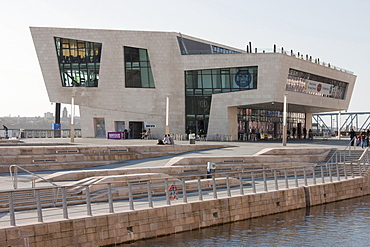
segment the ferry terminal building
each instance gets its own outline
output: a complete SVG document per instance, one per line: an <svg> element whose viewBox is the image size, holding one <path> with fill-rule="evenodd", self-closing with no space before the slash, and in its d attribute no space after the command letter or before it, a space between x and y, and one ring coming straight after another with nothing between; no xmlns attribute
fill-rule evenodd
<svg viewBox="0 0 370 247"><path fill-rule="evenodd" d="M300 133L311 128L312 113L317 113L344 110L348 109L356 79L352 72L327 64L308 56L279 49L271 52L255 52L250 45L247 51L173 32L132 31L64 28L30 27L31 32L50 102L70 104L72 97L80 110L82 137L106 138L108 132L122 132L127 129L131 138L140 138L143 130L150 128L154 138L160 138L168 131L175 134L196 133L205 133L210 141L225 136L234 140L252 133L260 133L272 138L282 138L284 94L287 95L288 114L287 119L288 129Z"/></svg>

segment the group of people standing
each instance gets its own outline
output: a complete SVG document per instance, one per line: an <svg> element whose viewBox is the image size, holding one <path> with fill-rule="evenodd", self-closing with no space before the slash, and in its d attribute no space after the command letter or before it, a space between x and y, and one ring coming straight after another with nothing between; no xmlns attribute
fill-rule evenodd
<svg viewBox="0 0 370 247"><path fill-rule="evenodd" d="M364 129L362 132L357 135L357 134L352 128L350 132L351 146L355 146L354 145L356 141L356 146L360 146L360 144L362 148L368 147L369 145L370 130L369 129L367 130Z"/></svg>

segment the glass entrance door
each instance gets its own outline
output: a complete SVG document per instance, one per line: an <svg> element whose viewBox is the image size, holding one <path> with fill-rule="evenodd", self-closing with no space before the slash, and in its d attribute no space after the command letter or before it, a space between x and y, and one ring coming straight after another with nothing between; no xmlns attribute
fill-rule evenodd
<svg viewBox="0 0 370 247"><path fill-rule="evenodd" d="M100 119L94 119L95 125L95 137L100 138L104 138L106 137L105 126L105 122L104 118Z"/></svg>

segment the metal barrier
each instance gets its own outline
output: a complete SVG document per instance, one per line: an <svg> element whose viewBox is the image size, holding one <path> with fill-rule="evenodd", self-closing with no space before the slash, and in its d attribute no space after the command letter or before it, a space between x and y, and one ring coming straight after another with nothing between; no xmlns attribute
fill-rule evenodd
<svg viewBox="0 0 370 247"><path fill-rule="evenodd" d="M9 128L8 133L9 138L14 138L18 139L23 138L70 138L71 130L69 129L53 130L55 129L10 129ZM74 132L75 138L81 138L82 134L81 129L75 129ZM5 138L5 130L0 130L0 138Z"/></svg>
<svg viewBox="0 0 370 247"><path fill-rule="evenodd" d="M0 220L0 226L9 225L14 226L18 224L48 221L59 217L64 219L81 217L82 215L91 216L96 214L120 212L183 203L187 203L249 194L264 193L271 191L284 190L291 188L345 180L361 176L366 172L369 164L368 154L366 152L356 163L341 163L318 165L294 169L263 169L250 171L232 172L222 172L211 174L203 174L183 176L179 179L175 177L170 180L156 179L100 184L88 184L71 186L45 187L7 191L0 191L0 212L2 216ZM60 189L62 195L57 195Z"/></svg>

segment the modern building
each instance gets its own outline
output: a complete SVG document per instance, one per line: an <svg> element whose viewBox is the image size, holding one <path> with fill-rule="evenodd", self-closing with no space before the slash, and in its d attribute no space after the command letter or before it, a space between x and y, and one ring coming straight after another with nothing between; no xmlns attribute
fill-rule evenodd
<svg viewBox="0 0 370 247"><path fill-rule="evenodd" d="M288 129L300 133L311 128L312 113L347 110L355 83L356 77L352 72L324 63L307 55L276 49L258 52L249 44L246 51L174 32L130 31L61 28L31 27L31 31L50 102L70 104L73 96L74 102L80 109L82 136L87 137L107 137L107 132L121 132L127 129L131 138L139 138L142 131L150 127L153 137L160 137L167 132L177 134L194 133L207 135L208 139L248 137L250 133L259 133L272 138L282 138L284 95L286 95Z"/></svg>

